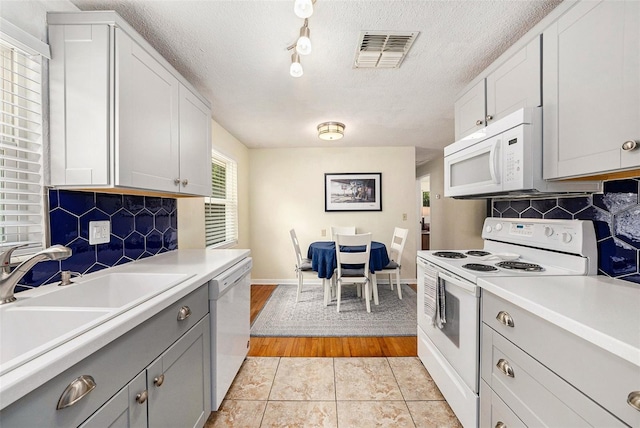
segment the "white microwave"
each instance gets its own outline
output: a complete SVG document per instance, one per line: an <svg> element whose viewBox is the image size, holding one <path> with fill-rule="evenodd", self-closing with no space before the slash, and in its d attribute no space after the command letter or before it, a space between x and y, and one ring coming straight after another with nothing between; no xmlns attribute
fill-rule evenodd
<svg viewBox="0 0 640 428"><path fill-rule="evenodd" d="M542 107L531 109L520 109L473 134L444 148L444 173L445 183L444 192L445 196L457 198L482 198L535 196L551 193L555 194L596 192L601 191L601 182L574 182L548 181L542 179L543 160L542 131Z"/></svg>

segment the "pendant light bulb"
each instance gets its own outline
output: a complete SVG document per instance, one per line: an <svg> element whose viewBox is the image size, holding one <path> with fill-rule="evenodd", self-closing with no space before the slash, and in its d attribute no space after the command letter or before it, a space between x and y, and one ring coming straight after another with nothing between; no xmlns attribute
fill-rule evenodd
<svg viewBox="0 0 640 428"><path fill-rule="evenodd" d="M301 55L308 55L311 51L312 47L310 37L310 30L308 27L308 22L306 18L304 25L300 29L300 35L297 41L296 46L296 51Z"/></svg>
<svg viewBox="0 0 640 428"><path fill-rule="evenodd" d="M312 0L295 0L294 7L294 12L298 17L303 18L309 18L313 13L313 7Z"/></svg>
<svg viewBox="0 0 640 428"><path fill-rule="evenodd" d="M290 75L293 77L301 77L303 74L303 69L300 62L299 55L298 53L294 52L291 58L292 62L290 68Z"/></svg>

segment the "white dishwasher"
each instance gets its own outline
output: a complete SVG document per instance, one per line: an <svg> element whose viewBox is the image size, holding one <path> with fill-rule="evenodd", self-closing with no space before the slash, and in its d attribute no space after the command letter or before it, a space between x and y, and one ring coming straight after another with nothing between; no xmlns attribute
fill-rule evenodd
<svg viewBox="0 0 640 428"><path fill-rule="evenodd" d="M209 282L209 295L211 330L211 387L212 407L214 411L218 409L248 352L250 335L250 273L252 266L252 258L248 257L242 260Z"/></svg>

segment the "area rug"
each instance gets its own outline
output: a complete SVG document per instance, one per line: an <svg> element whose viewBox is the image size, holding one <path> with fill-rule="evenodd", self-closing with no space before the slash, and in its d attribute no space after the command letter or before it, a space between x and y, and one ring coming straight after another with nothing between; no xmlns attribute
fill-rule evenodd
<svg viewBox="0 0 640 428"><path fill-rule="evenodd" d="M292 285L279 285L274 291L251 327L251 336L272 337L293 337L368 336L415 336L417 328L417 301L416 292L407 285L402 284L403 300L398 299L397 290L390 290L389 284L378 284L379 305L371 304L371 312L367 313L364 299L358 298L354 287L344 287L340 314L336 310L336 299L332 300L328 306L324 306L322 285L305 285L299 302L295 302L297 286Z"/></svg>

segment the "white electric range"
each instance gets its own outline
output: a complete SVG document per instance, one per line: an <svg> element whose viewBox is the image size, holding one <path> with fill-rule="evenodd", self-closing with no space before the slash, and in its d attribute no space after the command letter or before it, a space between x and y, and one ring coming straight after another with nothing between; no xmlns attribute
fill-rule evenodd
<svg viewBox="0 0 640 428"><path fill-rule="evenodd" d="M464 427L478 427L479 395L480 288L476 285L479 277L506 277L537 276L597 275L597 249L593 222L580 220L553 220L486 218L482 233L484 244L482 249L443 251L417 251L418 309L418 355ZM433 293L439 286L444 287L443 304L446 322L436 322L428 302L434 302Z"/></svg>

